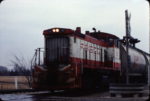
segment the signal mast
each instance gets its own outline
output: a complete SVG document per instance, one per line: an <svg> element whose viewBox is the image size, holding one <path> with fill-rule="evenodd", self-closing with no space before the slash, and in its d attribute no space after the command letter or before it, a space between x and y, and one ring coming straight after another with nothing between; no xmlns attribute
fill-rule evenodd
<svg viewBox="0 0 150 101"><path fill-rule="evenodd" d="M123 37L123 41L125 42L126 46L126 50L127 54L126 52L127 56L127 61L126 74L126 83L129 84L129 71L130 65L129 60L130 62L129 50L129 46L134 47L135 47L135 44L141 41L136 38L133 38L131 35L131 28L130 24L131 14L129 16L128 11L129 10L125 10L125 16L126 26L125 24L126 28L126 36Z"/></svg>

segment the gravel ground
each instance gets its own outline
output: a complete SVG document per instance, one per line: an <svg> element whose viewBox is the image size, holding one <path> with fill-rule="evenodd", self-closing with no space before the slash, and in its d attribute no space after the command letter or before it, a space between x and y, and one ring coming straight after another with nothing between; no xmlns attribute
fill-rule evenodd
<svg viewBox="0 0 150 101"><path fill-rule="evenodd" d="M66 93L65 94L63 93L64 94L60 93L55 93L53 94L45 92L46 93L42 93L26 94L10 94L0 95L0 97L2 100L3 101L145 101L149 98L145 97L140 97L142 98L138 97L122 98L118 96L119 97L110 97L108 92L100 92L84 94L83 95L79 94L73 95L74 93L72 94L71 92L70 94Z"/></svg>

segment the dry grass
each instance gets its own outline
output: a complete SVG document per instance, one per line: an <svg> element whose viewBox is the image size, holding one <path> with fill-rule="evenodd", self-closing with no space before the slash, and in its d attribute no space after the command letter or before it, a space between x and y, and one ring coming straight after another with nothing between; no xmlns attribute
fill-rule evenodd
<svg viewBox="0 0 150 101"><path fill-rule="evenodd" d="M4 90L15 89L29 89L28 81L25 76L0 76L0 90ZM18 84L17 83L17 87L16 88L15 82L16 80Z"/></svg>
<svg viewBox="0 0 150 101"><path fill-rule="evenodd" d="M7 82L15 82L15 78L17 78L18 82L28 82L25 76L0 76L0 81Z"/></svg>

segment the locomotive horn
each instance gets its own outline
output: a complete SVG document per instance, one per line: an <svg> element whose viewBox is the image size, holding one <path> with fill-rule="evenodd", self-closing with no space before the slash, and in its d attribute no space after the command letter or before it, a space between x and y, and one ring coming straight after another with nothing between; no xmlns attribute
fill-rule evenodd
<svg viewBox="0 0 150 101"><path fill-rule="evenodd" d="M96 28L93 28L94 32L96 32Z"/></svg>

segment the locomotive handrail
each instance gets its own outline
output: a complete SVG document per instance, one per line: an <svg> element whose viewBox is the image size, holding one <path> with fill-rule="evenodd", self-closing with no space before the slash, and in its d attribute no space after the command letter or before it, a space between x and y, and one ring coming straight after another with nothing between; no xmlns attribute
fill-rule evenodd
<svg viewBox="0 0 150 101"><path fill-rule="evenodd" d="M45 53L43 52L45 51L41 49L45 49L43 48L37 48L35 51L35 53L31 61L31 70L33 66L37 65L41 65L42 64L41 61L41 52ZM44 59L44 54L43 56L43 61Z"/></svg>

